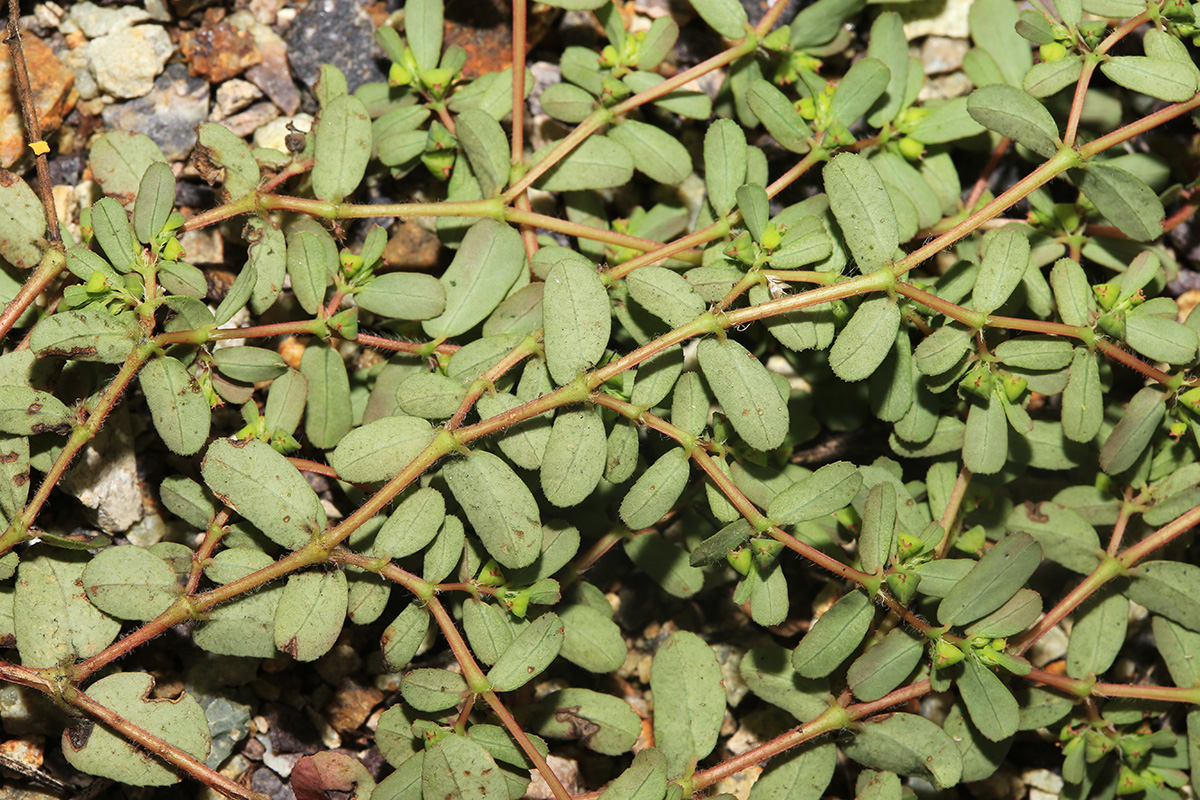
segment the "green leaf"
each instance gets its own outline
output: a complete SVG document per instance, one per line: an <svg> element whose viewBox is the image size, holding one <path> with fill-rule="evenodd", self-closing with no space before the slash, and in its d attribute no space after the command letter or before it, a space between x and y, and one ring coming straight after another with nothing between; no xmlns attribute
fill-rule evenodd
<svg viewBox="0 0 1200 800"><path fill-rule="evenodd" d="M889 297L883 295L870 298L861 303L851 319L837 336L829 355L830 365L836 375L844 381L853 382L868 378L879 368L893 348L900 325L901 313L896 303Z"/></svg>
<svg viewBox="0 0 1200 800"><path fill-rule="evenodd" d="M810 49L829 42L835 38L847 21L855 17L865 7L865 0L820 0L799 12L791 24L791 48L798 50Z"/></svg>
<svg viewBox="0 0 1200 800"><path fill-rule="evenodd" d="M412 320L426 320L442 315L446 306L446 292L441 282L433 276L420 273L397 272L384 274L374 279L354 295L356 305L365 310L391 319Z"/></svg>
<svg viewBox="0 0 1200 800"><path fill-rule="evenodd" d="M939 605L937 615L940 623L950 625L963 625L991 613L1001 607L1022 588L1041 562L1042 549L1036 540L1027 532L1019 532L1005 538L992 547L946 595Z"/></svg>
<svg viewBox="0 0 1200 800"><path fill-rule="evenodd" d="M1188 629L1164 617L1154 616L1151 621L1155 644L1170 674L1173 683L1180 688L1191 688L1200 685L1200 633Z"/></svg>
<svg viewBox="0 0 1200 800"><path fill-rule="evenodd" d="M1019 337L1002 342L994 348L994 354L1009 367L1040 370L1057 370L1071 365L1074 355L1074 351L1070 343L1062 339L1048 336L1031 335Z"/></svg>
<svg viewBox="0 0 1200 800"><path fill-rule="evenodd" d="M423 419L399 415L381 418L351 431L340 440L335 450L329 454L329 462L343 481L367 483L391 479L420 454L433 439L432 426Z"/></svg>
<svg viewBox="0 0 1200 800"><path fill-rule="evenodd" d="M870 162L879 173L885 184L900 191L916 210L918 225L923 228L934 226L942 218L940 201L920 172L901 156L891 152L880 152L871 157Z"/></svg>
<svg viewBox="0 0 1200 800"><path fill-rule="evenodd" d="M120 631L120 623L97 609L87 600L81 579L87 560L85 555L59 550L46 550L44 544L22 553L17 572L13 605L16 644L23 666L30 668L48 668L93 656L109 645Z"/></svg>
<svg viewBox="0 0 1200 800"><path fill-rule="evenodd" d="M148 244L163 230L174 207L176 182L170 166L162 162L155 162L149 166L140 181L138 193L133 212L133 223L136 236L141 243Z"/></svg>
<svg viewBox="0 0 1200 800"><path fill-rule="evenodd" d="M771 450L781 445L788 432L789 414L787 405L771 375L761 363L741 345L731 339L722 342L716 339L702 339L697 348L697 356L704 376L737 434L749 445L758 450Z"/></svg>
<svg viewBox="0 0 1200 800"><path fill-rule="evenodd" d="M453 260L440 279L446 291L446 309L444 313L421 324L423 329L429 337L451 337L463 334L485 319L500 302L526 266L524 247L519 234L510 227L490 219L482 219L469 228Z"/></svg>
<svg viewBox="0 0 1200 800"><path fill-rule="evenodd" d="M542 416L521 422L498 435L497 442L501 451L511 462L522 469L535 470L540 468L551 431L551 421ZM508 393L498 392L492 395L483 395L476 404L482 418L489 418L522 405L521 400Z"/></svg>
<svg viewBox="0 0 1200 800"><path fill-rule="evenodd" d="M1105 76L1120 86L1169 102L1181 102L1191 99L1198 87L1196 69L1194 65L1156 59L1145 56L1114 56L1103 61L1099 67Z"/></svg>
<svg viewBox="0 0 1200 800"><path fill-rule="evenodd" d="M955 367L971 348L974 336L973 331L959 323L951 321L936 330L929 336L920 342L913 352L914 364L920 373L927 376L938 376Z"/></svg>
<svg viewBox="0 0 1200 800"><path fill-rule="evenodd" d="M240 270L235 280L218 307L214 315L214 324L219 327L230 321L236 313L247 305L256 289L258 280L256 269L253 264L247 263Z"/></svg>
<svg viewBox="0 0 1200 800"><path fill-rule="evenodd" d="M1110 475L1120 473L1132 466L1149 444L1165 415L1165 395L1156 387L1145 387L1137 392L1126 407L1125 412L1101 449L1099 466Z"/></svg>
<svg viewBox="0 0 1200 800"><path fill-rule="evenodd" d="M681 346L675 345L656 354L640 364L636 372L633 391L629 395L630 403L651 408L662 402L666 396L670 394L680 375L684 364L684 354Z"/></svg>
<svg viewBox="0 0 1200 800"><path fill-rule="evenodd" d="M551 504L560 507L572 507L584 501L595 489L603 475L607 450L607 439L601 417L589 408L561 412L555 417L542 461L540 477L543 494Z"/></svg>
<svg viewBox="0 0 1200 800"><path fill-rule="evenodd" d="M880 14L871 27L867 55L881 62L889 71L886 92L879 100L867 121L872 127L880 127L894 120L904 106L908 81L909 63L907 39L903 30L903 21L899 14L893 11Z"/></svg>
<svg viewBox="0 0 1200 800"><path fill-rule="evenodd" d="M951 99L933 109L908 132L911 137L925 144L941 144L978 135L986 129L969 114L966 97ZM931 156L926 155L926 165Z"/></svg>
<svg viewBox="0 0 1200 800"><path fill-rule="evenodd" d="M1040 595L1030 589L1021 589L1007 602L997 610L977 621L967 628L965 634L967 638L979 636L990 638L1003 638L1015 635L1023 631L1040 616L1042 609L1042 600Z"/></svg>
<svg viewBox="0 0 1200 800"><path fill-rule="evenodd" d="M455 133L468 159L485 198L494 196L507 185L511 166L509 142L499 123L487 113L477 109L463 111L458 117Z"/></svg>
<svg viewBox="0 0 1200 800"><path fill-rule="evenodd" d="M973 309L988 315L1004 304L1019 284L1030 264L1030 247L1028 237L1010 226L988 233L983 240L983 257L972 297Z"/></svg>
<svg viewBox="0 0 1200 800"><path fill-rule="evenodd" d="M962 663L962 672L955 682L960 694L975 726L985 737L994 742L999 742L1012 736L1018 731L1019 709L1016 699L990 669L974 657L969 657Z"/></svg>
<svg viewBox="0 0 1200 800"><path fill-rule="evenodd" d="M967 109L971 117L990 130L1012 139L1045 158L1052 157L1058 150L1058 131L1056 123L1048 110L1034 98L1014 86L1002 84L991 84L978 89L967 98Z"/></svg>
<svg viewBox="0 0 1200 800"><path fill-rule="evenodd" d="M397 765L397 769L377 785L371 796L372 800L422 800L422 778L424 767L425 751L419 749ZM389 711L399 709L399 706L393 706ZM406 729L411 726L405 724Z"/></svg>
<svg viewBox="0 0 1200 800"><path fill-rule="evenodd" d="M776 565L767 570L754 565L742 584L749 587L751 617L759 625L767 627L781 624L787 617L790 605L787 580L782 570Z"/></svg>
<svg viewBox="0 0 1200 800"><path fill-rule="evenodd" d="M599 362L608 343L611 331L611 316L607 292L595 269L570 260L563 260L553 266L546 278L542 305L544 318L544 343L547 367L556 383L566 385Z"/></svg>
<svg viewBox="0 0 1200 800"><path fill-rule="evenodd" d="M1074 55L1059 60L1035 64L1026 74L1022 82L1022 89L1035 98L1042 99L1052 96L1067 87L1076 84L1083 71L1084 62L1082 56Z"/></svg>
<svg viewBox="0 0 1200 800"><path fill-rule="evenodd" d="M902 796L899 778L895 773L871 771L861 773L857 786L858 792L855 800L900 800Z"/></svg>
<svg viewBox="0 0 1200 800"><path fill-rule="evenodd" d="M694 567L707 566L723 563L730 552L736 549L746 542L754 532L753 528L744 518L732 522L705 540L692 551L688 562Z"/></svg>
<svg viewBox="0 0 1200 800"><path fill-rule="evenodd" d="M92 146L88 158L88 165L107 195L116 197L121 203L126 204L132 201L139 189L141 179L151 164L167 160L156 143L144 134L121 131L111 131L99 137ZM44 214L39 205L39 216L44 225Z"/></svg>
<svg viewBox="0 0 1200 800"><path fill-rule="evenodd" d="M148 673L124 672L104 677L87 687L86 692L93 700L139 728L202 762L208 757L211 741L209 725L199 704L191 694L185 693L174 699L151 698L154 680ZM111 730L88 720L65 730L62 736L62 751L68 762L80 771L134 786L166 786L179 782L179 776L174 769L154 758L149 758L143 750Z"/></svg>
<svg viewBox="0 0 1200 800"><path fill-rule="evenodd" d="M417 490L403 501L388 518L376 535L371 551L373 556L390 560L409 556L425 548L439 532L445 518L445 500L439 491L429 487L424 487Z"/></svg>
<svg viewBox="0 0 1200 800"><path fill-rule="evenodd" d="M525 286L509 295L505 300L501 302L484 323L482 332L485 337L490 337L505 334L527 335L543 327L543 302L545 282L537 282Z"/></svg>
<svg viewBox="0 0 1200 800"><path fill-rule="evenodd" d="M589 750L606 755L619 755L626 752L633 746L641 731L641 721L629 704L622 699L586 689L570 688L550 693L538 703L532 718L533 730L541 736L566 739L579 739Z"/></svg>
<svg viewBox="0 0 1200 800"><path fill-rule="evenodd" d="M370 117L362 101L351 95L341 95L324 104L316 123L312 174L313 193L320 199L338 203L357 189L362 180L371 154L372 134Z"/></svg>
<svg viewBox="0 0 1200 800"><path fill-rule="evenodd" d="M299 372L290 368L285 374L272 382L263 415L264 423L267 430L280 430L291 435L296 430L306 404L308 388L308 380Z"/></svg>
<svg viewBox="0 0 1200 800"><path fill-rule="evenodd" d="M855 62L838 83L830 104L830 112L834 118L844 125L849 126L866 113L881 97L888 88L892 77L891 72L884 62L876 58L868 57Z"/></svg>
<svg viewBox="0 0 1200 800"><path fill-rule="evenodd" d="M1161 202L1155 192L1140 178L1118 167L1100 163L1092 163L1081 169L1071 170L1068 174L1083 193L1095 206L1097 210L1129 238L1141 241L1150 241L1162 236L1165 213Z"/></svg>
<svg viewBox="0 0 1200 800"><path fill-rule="evenodd" d="M570 83L561 82L547 86L538 99L543 109L552 118L565 122L574 124L582 122L595 110L596 99L586 91Z"/></svg>
<svg viewBox="0 0 1200 800"><path fill-rule="evenodd" d="M906 630L898 628L891 631L881 640L853 662L847 672L846 677L849 686L857 698L865 702L872 702L880 699L901 685L915 669L924 652L924 643Z"/></svg>
<svg viewBox="0 0 1200 800"><path fill-rule="evenodd" d="M239 198L255 190L261 176L259 166L246 142L224 126L214 123L202 123L197 128L197 143L192 155L192 159L204 179L211 184L219 180L223 181L225 190L230 198ZM367 154L371 150L369 137L367 143Z"/></svg>
<svg viewBox="0 0 1200 800"><path fill-rule="evenodd" d="M557 656L563 644L565 629L557 615L551 612L540 617L520 633L506 649L487 674L487 679L496 691L513 691L524 685L544 671Z"/></svg>
<svg viewBox="0 0 1200 800"><path fill-rule="evenodd" d="M437 67L441 54L443 39L443 0L407 0L404 7L405 37L420 70L429 70Z"/></svg>
<svg viewBox="0 0 1200 800"><path fill-rule="evenodd" d="M155 429L171 451L180 455L192 455L203 447L209 435L211 412L209 405L195 380L181 362L168 356L160 356L149 361L139 374L139 381L151 413Z"/></svg>
<svg viewBox="0 0 1200 800"><path fill-rule="evenodd" d="M788 98L772 84L764 80L751 81L747 94L747 101L752 111L779 145L785 149L795 153L803 154L809 150L808 140L812 137L812 131Z"/></svg>
<svg viewBox="0 0 1200 800"><path fill-rule="evenodd" d="M806 678L820 678L830 675L859 647L871 624L874 614L874 608L870 599L861 591L849 591L816 620L792 653L792 664L797 673Z"/></svg>
<svg viewBox="0 0 1200 800"><path fill-rule="evenodd" d="M12 518L18 515L23 509L28 499L30 471L30 447L28 438L21 436L0 436L0 510L4 517ZM15 553L10 557L0 556L0 577L7 571L9 578L16 567Z"/></svg>
<svg viewBox="0 0 1200 800"><path fill-rule="evenodd" d="M267 223L254 216L246 224L242 234L249 245L249 257L246 265L253 265L257 279L250 301L251 310L257 313L261 313L273 305L283 286L286 269L286 241L282 232L273 225Z"/></svg>
<svg viewBox="0 0 1200 800"><path fill-rule="evenodd" d="M1055 300L1060 316L1065 324L1076 326L1089 325L1089 312L1092 302L1092 292L1085 273L1080 265L1072 259L1064 258L1058 260L1051 271L1050 280L1055 296Z"/></svg>
<svg viewBox="0 0 1200 800"><path fill-rule="evenodd" d="M509 612L494 604L470 599L463 604L463 630L467 637L473 651L482 662L489 665L495 663L512 642L520 631L530 623L516 618Z"/></svg>
<svg viewBox="0 0 1200 800"><path fill-rule="evenodd" d="M675 776L682 774L710 753L715 746L725 715L725 695L720 667L711 648L695 634L685 631L678 631L671 634L656 652L651 667L650 684L654 697L654 736L656 745L666 758L668 775Z"/></svg>
<svg viewBox="0 0 1200 800"><path fill-rule="evenodd" d="M1099 432L1103 420L1104 406L1099 366L1096 356L1085 347L1077 347L1074 352L1067 385L1063 392L1062 413L1063 434L1073 442L1090 442Z"/></svg>
<svg viewBox="0 0 1200 800"><path fill-rule="evenodd" d="M620 629L612 620L600 611L585 605L572 605L561 609L559 616L565 631L560 654L563 658L588 671L600 674L612 672L620 668L627 654L627 647Z"/></svg>
<svg viewBox="0 0 1200 800"><path fill-rule="evenodd" d="M481 745L464 736L451 733L436 741L425 753L421 782L426 797L438 797L461 798L465 800L508 800L509 794L503 770L498 769L493 759Z"/></svg>
<svg viewBox="0 0 1200 800"><path fill-rule="evenodd" d="M760 242L769 220L769 200L763 187L758 184L745 184L737 188L736 195L738 208L742 215L743 222L756 242Z"/></svg>
<svg viewBox="0 0 1200 800"><path fill-rule="evenodd" d="M768 516L782 525L792 525L826 516L840 510L851 503L862 485L862 475L851 462L839 461L825 466L795 482L775 496L768 507Z"/></svg>
<svg viewBox="0 0 1200 800"><path fill-rule="evenodd" d="M868 494L862 514L862 525L858 545L858 554L864 571L874 574L889 564L896 554L896 508L897 498L895 488L891 483L885 481L874 485Z"/></svg>
<svg viewBox="0 0 1200 800"><path fill-rule="evenodd" d="M1012 511L1006 524L1007 530L1025 532L1036 538L1047 558L1077 573L1088 574L1099 564L1100 545L1098 536L1094 528L1075 511L1059 504L1046 502L1035 504L1029 503Z"/></svg>
<svg viewBox="0 0 1200 800"><path fill-rule="evenodd" d="M827 682L823 680L810 681L799 676L792 667L789 652L782 647L773 644L756 647L745 654L739 667L740 675L754 694L769 703L787 711L800 722L807 722L827 710L830 698Z"/></svg>
<svg viewBox="0 0 1200 800"><path fill-rule="evenodd" d="M692 596L704 586L704 572L690 564L689 554L682 548L654 533L647 533L628 540L625 544L625 551L633 563L649 576L670 595L685 598Z"/></svg>
<svg viewBox="0 0 1200 800"><path fill-rule="evenodd" d="M286 373L288 369L287 364L277 351L261 347L247 346L232 346L214 350L213 357L219 370L229 378L250 383L272 380Z"/></svg>
<svg viewBox="0 0 1200 800"><path fill-rule="evenodd" d="M1004 405L998 396L992 393L984 404L974 403L970 405L963 437L963 464L975 474L988 475L997 473L1005 466L1008 453L1008 427Z"/></svg>
<svg viewBox="0 0 1200 800"><path fill-rule="evenodd" d="M881 177L867 159L852 153L842 153L832 159L824 170L825 187L829 197L830 206L860 271L867 273L890 263L899 244L899 236L895 212Z"/></svg>
<svg viewBox="0 0 1200 800"><path fill-rule="evenodd" d="M306 348L301 358L300 372L307 378L309 389L307 399L305 419L305 431L309 440L314 446L325 449L333 449L349 431L352 424L349 378L345 364L340 353L332 347L321 343L314 343Z"/></svg>
<svg viewBox="0 0 1200 800"><path fill-rule="evenodd" d="M430 713L442 711L456 707L468 692L466 682L460 674L445 670L429 668L414 669L405 675L401 684L401 693L405 701L418 711Z"/></svg>
<svg viewBox="0 0 1200 800"><path fill-rule="evenodd" d="M405 668L413 659L426 637L430 621L430 613L415 603L410 603L383 632L381 639L382 656L387 669L392 672L398 672Z"/></svg>
<svg viewBox="0 0 1200 800"><path fill-rule="evenodd" d="M1129 600L1121 594L1104 587L1077 610L1068 645L1066 663L1068 676L1080 679L1102 674L1111 667L1125 641L1129 612Z"/></svg>
<svg viewBox="0 0 1200 800"><path fill-rule="evenodd" d="M465 530L463 524L456 516L448 515L443 522L442 528L432 544L425 553L422 578L431 583L439 583L446 579L458 564L465 545Z"/></svg>
<svg viewBox="0 0 1200 800"><path fill-rule="evenodd" d="M1149 312L1149 306L1140 306L1127 315L1125 323L1125 341L1136 351L1153 361L1161 361L1171 364L1186 364L1195 357L1198 341L1196 331L1172 319L1164 318Z"/></svg>
<svg viewBox="0 0 1200 800"><path fill-rule="evenodd" d="M1004 82L1015 86L1020 84L1032 61L1029 45L1015 30L1018 17L1017 7L1005 0L980 0L972 4L968 17L970 34L978 48L990 55L1003 77Z"/></svg>
<svg viewBox="0 0 1200 800"><path fill-rule="evenodd" d="M0 385L0 431L25 436L41 433L67 434L78 420L77 416L52 394L20 385Z"/></svg>
<svg viewBox="0 0 1200 800"><path fill-rule="evenodd" d="M400 408L408 414L428 419L447 419L455 413L466 394L466 389L461 382L437 373L416 373L409 376L401 382L396 391L396 399Z"/></svg>
<svg viewBox="0 0 1200 800"><path fill-rule="evenodd" d="M704 148L705 181L710 204L718 216L724 216L732 210L736 202L736 189L746 182L746 172L748 159L746 138L742 127L732 120L719 119L709 127L705 135Z"/></svg>
<svg viewBox="0 0 1200 800"><path fill-rule="evenodd" d="M635 169L658 183L677 186L692 173L692 160L687 150L675 137L658 127L634 120L625 120L608 132L609 137L625 147L631 155Z"/></svg>
<svg viewBox="0 0 1200 800"><path fill-rule="evenodd" d="M285 458L265 443L254 439L237 442L219 438L210 445L201 468L202 477L215 495L253 524L273 541L290 550L298 549L308 543L326 525L326 513L316 494L298 470Z"/></svg>
<svg viewBox="0 0 1200 800"><path fill-rule="evenodd" d="M625 185L631 181L634 167L633 159L628 150L618 142L603 135L592 135L584 141L535 182L535 186L546 191L574 191L592 189L601 189ZM543 149L532 159L536 162L547 151Z"/></svg>
<svg viewBox="0 0 1200 800"><path fill-rule="evenodd" d="M647 266L634 271L627 277L626 282L630 297L652 314L661 319L671 327L678 327L690 322L705 311L706 307L703 300L685 279L677 273L661 267Z"/></svg>
<svg viewBox="0 0 1200 800"><path fill-rule="evenodd" d="M600 800L663 800L667 790L667 766L665 757L655 748L647 748L642 750L634 757L632 765L610 783L600 796Z"/></svg>
<svg viewBox="0 0 1200 800"><path fill-rule="evenodd" d="M691 4L701 18L712 28L724 37L731 40L740 40L747 35L746 27L748 23L746 11L737 0L691 0Z"/></svg>
<svg viewBox="0 0 1200 800"><path fill-rule="evenodd" d="M1124 593L1128 598L1156 613L1193 630L1200 630L1200 602L1195 595L1195 587L1200 579L1200 567L1189 563L1169 561L1151 561L1139 565Z"/></svg>
<svg viewBox="0 0 1200 800"><path fill-rule="evenodd" d="M939 790L958 784L962 769L962 759L954 742L937 724L920 716L904 713L893 713L876 717L858 727L852 740L842 745L843 752L850 758L867 767L928 779Z"/></svg>
<svg viewBox="0 0 1200 800"><path fill-rule="evenodd" d="M82 585L89 599L97 608L117 618L146 621L154 618L167 609L181 593L176 581L174 570L164 561L147 550L133 545L104 548L89 562L82 575Z"/></svg>
<svg viewBox="0 0 1200 800"><path fill-rule="evenodd" d="M346 573L340 569L329 572L304 572L289 576L276 611L274 631L276 647L301 662L313 661L328 652L336 642L346 616L348 596Z"/></svg>
<svg viewBox="0 0 1200 800"><path fill-rule="evenodd" d="M837 763L837 748L832 742L804 746L772 762L756 780L750 790L749 800L820 800L833 777Z"/></svg>
<svg viewBox="0 0 1200 800"><path fill-rule="evenodd" d="M523 481L502 460L488 452L476 450L466 457L454 460L445 465L443 472L450 489L491 556L506 567L517 568L531 564L539 555L542 542L542 529L537 503Z"/></svg>
<svg viewBox="0 0 1200 800"><path fill-rule="evenodd" d="M654 525L669 511L684 489L689 475L689 459L683 448L672 448L656 460L638 479L626 494L619 509L620 517L631 530L638 530Z"/></svg>
<svg viewBox="0 0 1200 800"><path fill-rule="evenodd" d="M284 587L272 586L238 598L222 605L212 611L202 625L192 632L197 645L212 653L245 657L270 658L277 655L274 634L274 617ZM219 583L227 583L272 565L275 560L261 551L247 548L232 548L218 553L205 571L206 576Z"/></svg>
<svg viewBox="0 0 1200 800"><path fill-rule="evenodd" d="M110 197L104 197L92 207L92 217L95 239L100 245L108 259L120 273L128 273L141 264L143 258L142 249L136 240L126 212L117 201Z"/></svg>
<svg viewBox="0 0 1200 800"><path fill-rule="evenodd" d="M292 288L297 300L305 312L315 315L323 302L326 288L330 280L326 248L320 237L311 230L292 230L286 241L286 267L292 283Z"/></svg>

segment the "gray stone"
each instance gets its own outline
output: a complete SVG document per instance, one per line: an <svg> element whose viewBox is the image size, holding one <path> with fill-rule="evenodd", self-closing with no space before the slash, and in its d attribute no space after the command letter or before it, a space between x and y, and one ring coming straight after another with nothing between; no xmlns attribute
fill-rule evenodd
<svg viewBox="0 0 1200 800"><path fill-rule="evenodd" d="M60 29L65 35L79 29L91 40L123 30L150 19L150 15L145 9L132 5L121 6L113 8L103 8L91 2L83 2L70 8Z"/></svg>
<svg viewBox="0 0 1200 800"><path fill-rule="evenodd" d="M288 64L288 46L276 32L255 18L249 11L241 10L227 17L230 24L253 35L262 60L259 64L249 68L244 74L245 78L259 88L285 114L294 114L299 107L301 100Z"/></svg>
<svg viewBox="0 0 1200 800"><path fill-rule="evenodd" d="M190 153L195 143L195 126L208 119L209 101L209 86L203 79L191 77L183 64L173 64L153 83L153 89L143 97L126 102L112 105L104 109L102 116L107 129L137 131L148 136L156 142L170 161L182 160Z"/></svg>
<svg viewBox="0 0 1200 800"><path fill-rule="evenodd" d="M226 118L221 121L223 125L240 137L247 137L260 128L279 117L280 111L274 103L268 102L260 102L241 112Z"/></svg>
<svg viewBox="0 0 1200 800"><path fill-rule="evenodd" d="M95 438L83 451L63 477L59 486L69 495L73 496L85 507L86 515L94 525L106 532L117 533L126 531L143 516L143 502L137 474L137 465L131 419L125 404L117 407Z"/></svg>
<svg viewBox="0 0 1200 800"><path fill-rule="evenodd" d="M144 96L154 88L154 80L162 71L166 62L174 52L175 47L165 29L157 25L140 25L135 27L115 32L93 40L87 46L90 68L101 91L118 98L134 98Z"/></svg>
<svg viewBox="0 0 1200 800"><path fill-rule="evenodd" d="M948 73L959 69L963 66L964 57L970 46L967 40L932 35L925 38L920 51L920 56L926 76Z"/></svg>
<svg viewBox="0 0 1200 800"><path fill-rule="evenodd" d="M386 80L376 60L378 55L374 37L375 26L356 0L311 0L291 22L285 36L288 47L288 58L295 76L311 88L317 81L321 64L331 64L338 67L346 76L349 89L352 93L363 83Z"/></svg>

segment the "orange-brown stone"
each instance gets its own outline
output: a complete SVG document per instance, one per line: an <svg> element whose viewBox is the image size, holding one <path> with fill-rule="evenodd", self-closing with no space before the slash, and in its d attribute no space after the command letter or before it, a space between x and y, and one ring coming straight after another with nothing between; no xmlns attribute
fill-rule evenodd
<svg viewBox="0 0 1200 800"><path fill-rule="evenodd" d="M181 37L180 48L188 62L190 73L194 76L204 76L214 83L221 83L262 62L262 58L253 35L232 25L227 21L208 23L196 30L187 32Z"/></svg>
<svg viewBox="0 0 1200 800"><path fill-rule="evenodd" d="M42 40L31 34L23 33L21 41L30 81L34 104L41 127L44 140L61 125L64 118L74 107L79 97L73 88L74 75ZM6 43L0 46L0 167L9 168L20 158L26 146L25 131L20 110L20 104L12 76L12 65L10 49Z"/></svg>

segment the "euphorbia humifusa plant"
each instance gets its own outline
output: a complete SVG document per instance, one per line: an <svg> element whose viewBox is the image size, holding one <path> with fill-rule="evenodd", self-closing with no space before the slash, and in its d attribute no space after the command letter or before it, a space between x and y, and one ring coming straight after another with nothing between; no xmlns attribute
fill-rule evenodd
<svg viewBox="0 0 1200 800"><path fill-rule="evenodd" d="M1200 104L1200 76L1191 49L1200 18L1188 0L975 0L970 9L969 94L929 101L899 15L855 0L820 0L779 26L780 1L754 26L737 0L694 0L687 36L714 49L686 61L675 18L643 19L609 0L554 0L549 5L594 13L599 44L557 50L559 81L538 89L526 64L527 0L513 0L513 68L465 79L466 51L443 45L443 0L413 0L378 34L390 80L350 90L336 67L322 69L314 129L288 152L253 147L217 123L199 125L193 162L220 202L188 218L175 209L177 176L150 138L112 131L90 143L89 165L105 196L65 225L45 216L47 184L0 174L4 352L0 361L0 678L65 711L59 748L75 769L137 787L196 780L234 798L262 797L221 769L257 714L240 688L262 667L298 671L372 629L376 643L363 668L394 690L365 729L389 765L380 775L344 751L305 756L290 774L298 798L337 790L373 800L516 800L538 772L557 800L572 797L548 755L590 756L581 796L620 800L708 797L739 773L756 774L749 800L916 797L1024 768L1014 742L1053 742L1067 798L1182 797L1200 750L1200 573L1190 531L1200 518L1200 315L1185 316L1169 286L1181 269L1165 233L1192 224L1199 155L1188 117ZM67 472L84 450L103 456L115 411L146 421L137 443L167 528L151 540L76 527ZM217 225L246 244L231 286L217 299L179 241L183 233ZM448 255L435 271L385 260L385 218L419 222L438 235ZM736 753L727 744L727 715L738 706L785 720ZM159 647L189 666L181 688L164 698L140 656ZM367 185L417 194L422 202L366 204Z"/></svg>

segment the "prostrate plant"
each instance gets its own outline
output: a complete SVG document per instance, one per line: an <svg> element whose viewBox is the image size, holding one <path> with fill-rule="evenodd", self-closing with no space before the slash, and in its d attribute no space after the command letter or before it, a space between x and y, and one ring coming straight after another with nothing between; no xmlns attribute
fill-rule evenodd
<svg viewBox="0 0 1200 800"><path fill-rule="evenodd" d="M0 554L0 644L16 649L0 678L39 690L82 720L62 733L63 755L79 770L136 786L172 784L184 773L233 797L259 796L216 770L247 731L222 691L192 677L177 700L156 699L149 673L119 671L114 662L182 624L206 654L313 662L331 650L345 626L392 618L380 641L385 669L406 671L435 628L457 666L426 659L400 680L400 698L379 717L374 741L394 770L378 786L361 763L337 752L303 758L291 775L298 797L337 790L376 800L520 798L537 769L560 800L570 796L546 762L551 739L613 758L605 800L688 798L770 758L750 800L819 798L834 779L838 751L862 767L838 793L882 800L989 778L1029 731L1062 741L1064 797L1175 796L1200 767L1200 573L1188 533L1200 518L1200 314L1185 318L1163 288L1179 269L1160 236L1194 214L1195 151L1169 161L1142 148L1140 138L1200 107L1200 74L1187 47L1200 22L1188 1L1062 0L1020 12L1009 0L977 0L971 8L970 96L919 104L924 75L895 12L873 18L865 56L837 76L820 61L846 52L865 3L821 0L773 31L782 2L752 29L739 2L694 0L695 11L728 45L698 65L661 76L680 31L666 16L638 31L611 1L563 0L556 6L594 10L608 44L563 51L560 82L540 93L541 109L575 129L532 153L526 146L525 2L514 1L514 69L464 80L465 51L443 47L441 0L408 0L403 31L380 29L391 80L349 91L337 69L323 68L315 129L285 152L255 149L217 124L199 126L196 164L225 202L187 220L174 210L175 177L147 137L109 132L91 147L90 167L107 194L82 217L82 242L50 245L38 195L16 176L0 175L0 247L9 302L0 326L31 328L0 360ZM740 678L759 700L795 717L795 727L723 762L714 758L735 681L697 630L668 629L649 667L653 741L628 760L644 728L630 704L587 678L621 669L629 646L589 568L602 560L645 573L667 597L733 598L765 632L740 660ZM142 402L171 458L158 499L196 533L143 548L35 525L70 464L123 398ZM338 245L352 219L431 216L454 257L440 277L387 269L383 228L369 227L357 252ZM248 258L215 310L176 235L239 218ZM887 431L869 463L799 464L819 429ZM398 179L420 169L446 184L444 201L364 206L350 201L366 180ZM1131 676L1117 658L1144 659L1130 603L1142 605L1166 672L1142 661ZM1050 666L1025 654L1069 619L1065 656ZM267 343L283 335L308 337L297 367ZM726 75L716 99L682 87L717 69ZM987 186L1004 163L1026 174L994 198ZM700 173L706 196L689 206L671 189ZM562 216L533 212L528 190L539 188ZM621 207L631 180L654 206ZM959 169L991 150L986 168L965 183ZM1143 56L1109 54L1141 31ZM332 478L337 488L320 497L303 473ZM783 622L807 632L785 649ZM1001 217L1026 200L1026 218ZM240 406L238 422L212 409Z"/></svg>

